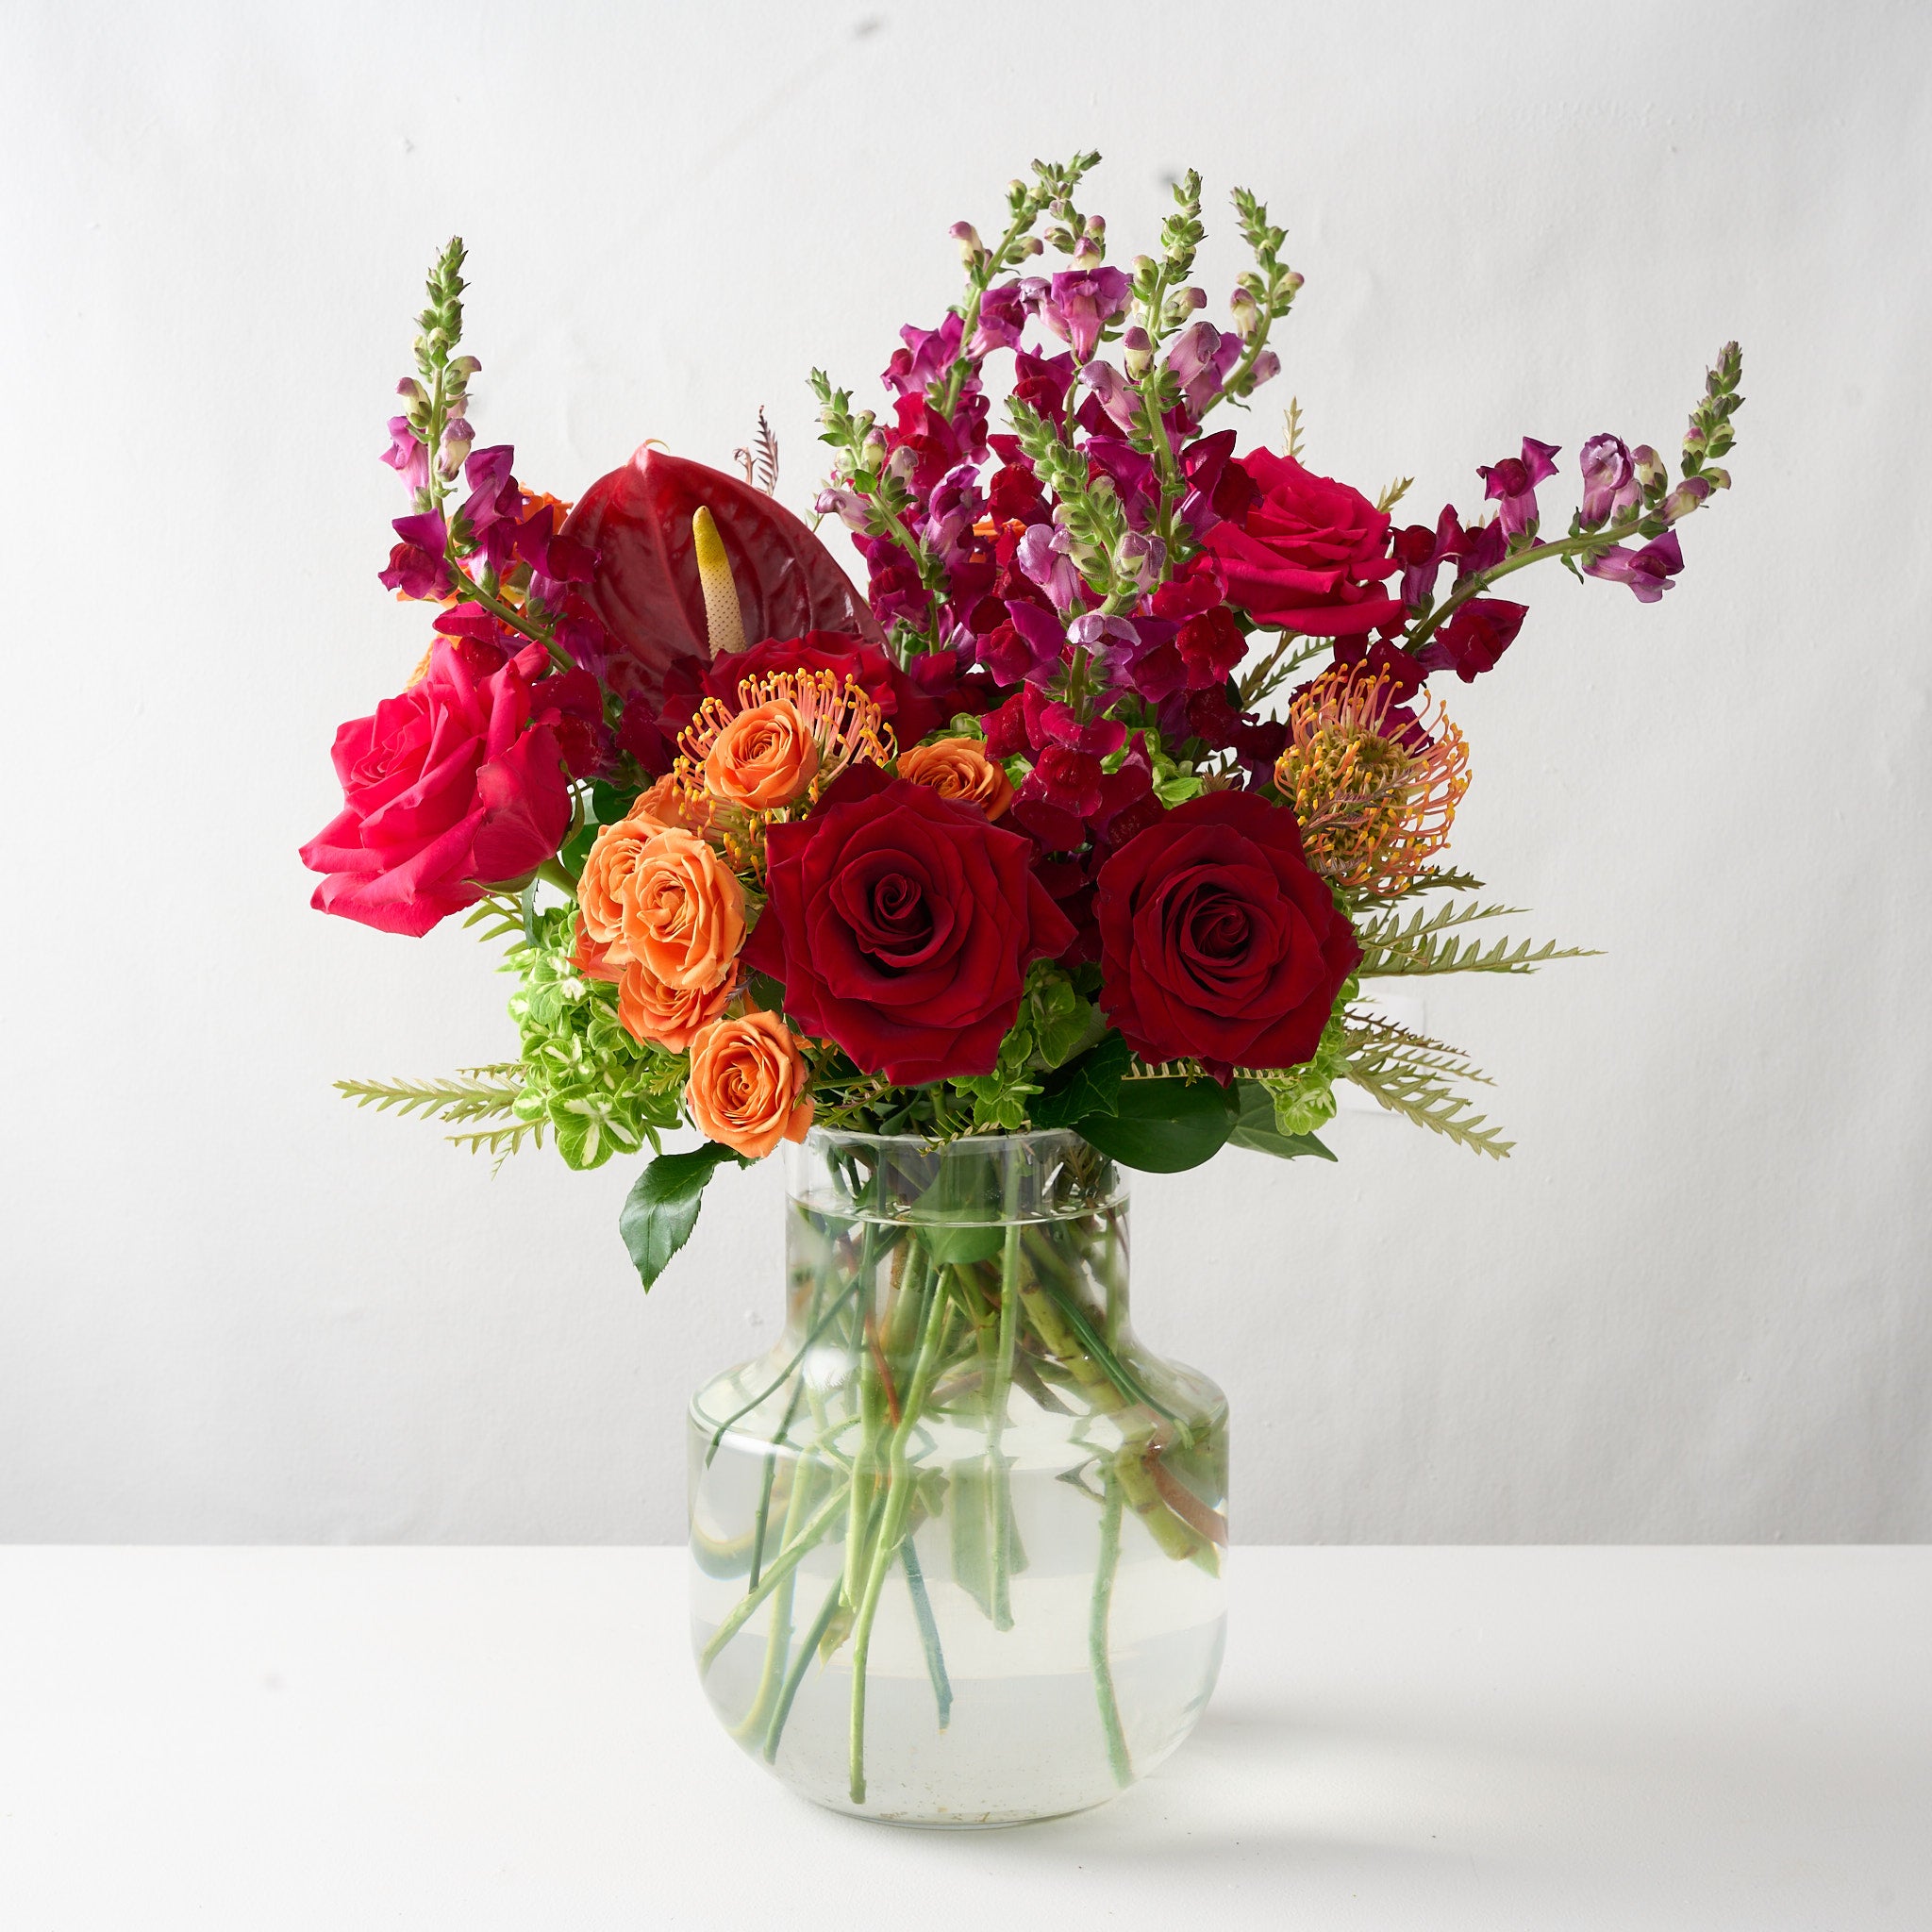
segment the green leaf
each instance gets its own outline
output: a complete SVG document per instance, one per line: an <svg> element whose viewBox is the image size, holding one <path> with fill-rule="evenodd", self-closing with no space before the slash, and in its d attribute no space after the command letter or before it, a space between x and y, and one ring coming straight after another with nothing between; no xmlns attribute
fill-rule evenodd
<svg viewBox="0 0 1932 1932"><path fill-rule="evenodd" d="M591 791L591 801L596 824L601 826L619 823L626 816L639 794L632 789L616 787L600 781L592 784Z"/></svg>
<svg viewBox="0 0 1932 1932"><path fill-rule="evenodd" d="M1236 1098L1214 1081L1158 1077L1121 1083L1112 1112L1090 1114L1076 1122L1076 1130L1104 1154L1124 1165L1148 1172L1174 1173L1191 1169L1209 1159L1225 1144L1236 1122Z"/></svg>
<svg viewBox="0 0 1932 1932"><path fill-rule="evenodd" d="M1033 1125L1043 1129L1074 1126L1087 1115L1112 1113L1123 1078L1132 1062L1132 1055L1119 1033L1110 1031L1092 1048L1046 1081L1029 1109Z"/></svg>
<svg viewBox="0 0 1932 1932"><path fill-rule="evenodd" d="M1228 1140L1228 1144L1288 1158L1310 1156L1333 1161L1336 1156L1312 1133L1286 1134L1277 1126L1274 1098L1269 1089L1257 1080L1237 1081L1241 1111Z"/></svg>
<svg viewBox="0 0 1932 1932"><path fill-rule="evenodd" d="M563 846L558 856L559 863L575 876L579 875L597 835L597 826L588 823L578 829Z"/></svg>
<svg viewBox="0 0 1932 1932"><path fill-rule="evenodd" d="M925 1224L919 1228L920 1235L933 1261L942 1264L969 1265L991 1259L1000 1253L1004 1240L1004 1226L994 1224Z"/></svg>
<svg viewBox="0 0 1932 1932"><path fill-rule="evenodd" d="M719 1164L741 1158L718 1143L708 1142L691 1153L659 1156L649 1162L630 1191L620 1215L619 1231L647 1291L694 1230L704 1190Z"/></svg>

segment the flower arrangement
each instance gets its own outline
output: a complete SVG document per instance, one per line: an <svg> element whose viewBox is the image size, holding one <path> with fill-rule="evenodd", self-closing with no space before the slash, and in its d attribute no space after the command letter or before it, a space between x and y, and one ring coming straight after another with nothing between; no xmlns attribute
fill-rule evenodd
<svg viewBox="0 0 1932 1932"><path fill-rule="evenodd" d="M387 458L411 496L381 582L433 609L430 646L405 690L336 736L344 809L302 850L321 909L414 936L456 914L508 947L518 1055L443 1082L341 1084L358 1101L443 1118L459 1142L501 1154L548 1136L574 1168L653 1150L624 1209L624 1238L647 1287L690 1234L708 1174L801 1139L812 1124L930 1141L1067 1127L1119 1163L1174 1172L1233 1146L1319 1157L1337 1081L1480 1154L1509 1150L1464 1091L1481 1076L1457 1050L1389 1023L1358 1000L1365 981L1456 972L1519 974L1574 951L1472 934L1502 910L1443 856L1469 777L1468 746L1429 681L1492 672L1524 625L1503 580L1545 560L1658 602L1684 564L1677 527L1724 487L1741 364L1727 344L1692 412L1674 480L1655 448L1600 433L1579 449L1580 498L1563 535L1543 535L1539 502L1560 451L1534 439L1478 471L1487 514L1397 525L1406 478L1374 498L1305 467L1297 406L1275 450L1219 425L1279 373L1274 338L1303 285L1262 203L1237 190L1233 214L1252 258L1218 324L1191 275L1203 232L1199 176L1185 176L1153 254L1111 264L1104 219L1076 208L1092 154L1014 181L996 241L956 224L965 288L935 327L904 326L875 409L813 374L831 465L811 528L776 502L777 447L763 421L733 475L648 446L567 505L520 484L508 445L477 446L468 409L476 358L460 352L463 245L438 259ZM865 568L862 596L815 532L843 527ZM704 1137L695 1152L664 1154L659 1137L687 1123Z"/></svg>

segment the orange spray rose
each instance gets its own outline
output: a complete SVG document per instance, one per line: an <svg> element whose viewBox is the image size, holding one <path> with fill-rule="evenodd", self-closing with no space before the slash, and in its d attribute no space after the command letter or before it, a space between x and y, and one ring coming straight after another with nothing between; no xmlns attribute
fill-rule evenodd
<svg viewBox="0 0 1932 1932"><path fill-rule="evenodd" d="M750 1158L763 1158L783 1141L802 1141L813 1117L813 1102L806 1091L809 1069L784 1020L774 1014L757 1010L735 1019L721 1020L703 1028L692 1042L691 1073L685 1098L692 1121L706 1136Z"/></svg>
<svg viewBox="0 0 1932 1932"><path fill-rule="evenodd" d="M897 765L899 775L945 798L980 807L989 820L997 820L1010 805L1016 793L1003 768L987 754L979 740L956 736L902 752Z"/></svg>
<svg viewBox="0 0 1932 1932"><path fill-rule="evenodd" d="M633 959L623 968L619 985L618 1011L621 1024L633 1038L660 1046L673 1053L684 1052L701 1029L720 1018L738 987L735 970L723 983L709 990L666 987L641 963Z"/></svg>
<svg viewBox="0 0 1932 1932"><path fill-rule="evenodd" d="M706 787L714 796L755 811L776 810L793 803L808 790L820 770L820 751L796 706L782 695L736 714L725 724L706 754L703 768Z"/></svg>
<svg viewBox="0 0 1932 1932"><path fill-rule="evenodd" d="M618 939L626 961L637 960L666 987L709 991L730 976L745 938L744 899L741 884L705 841L678 827L653 831L641 843L617 891L620 911Z"/></svg>

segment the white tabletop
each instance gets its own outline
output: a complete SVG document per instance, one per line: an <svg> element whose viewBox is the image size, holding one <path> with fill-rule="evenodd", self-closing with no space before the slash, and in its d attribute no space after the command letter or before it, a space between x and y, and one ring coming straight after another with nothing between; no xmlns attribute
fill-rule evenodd
<svg viewBox="0 0 1932 1932"><path fill-rule="evenodd" d="M663 1549L0 1549L0 1924L12 1932L367 1928L893 1932L902 1927L1368 1928L1379 1932L1631 1927L1652 1932L1932 1926L1932 1549L1244 1549L1236 1553L1227 1670L1196 1737L1151 1778L1097 1813L1000 1833L913 1833L841 1819L795 1799L737 1753L699 1697L686 1651L682 1553Z"/></svg>

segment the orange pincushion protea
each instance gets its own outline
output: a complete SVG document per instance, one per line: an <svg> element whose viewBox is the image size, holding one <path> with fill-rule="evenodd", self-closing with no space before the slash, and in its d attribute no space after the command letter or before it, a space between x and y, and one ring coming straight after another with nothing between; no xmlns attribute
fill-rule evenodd
<svg viewBox="0 0 1932 1932"><path fill-rule="evenodd" d="M1412 713L1388 675L1339 665L1313 682L1290 707L1291 741L1275 766L1275 783L1301 824L1307 861L1317 873L1337 887L1388 891L1414 878L1446 845L1456 808L1469 783L1467 743L1439 706Z"/></svg>
<svg viewBox="0 0 1932 1932"><path fill-rule="evenodd" d="M707 698L680 738L675 774L680 789L696 797L715 795L707 768L713 752L724 743L729 762L736 719L757 710L769 719L783 718L787 732L798 731L816 750L816 766L802 794L809 803L815 801L855 758L886 766L895 755L894 738L877 705L849 675L841 681L832 671L784 671L741 681L735 708L715 697ZM782 807L759 808L763 817L790 811L791 801ZM749 804L726 793L725 803Z"/></svg>

